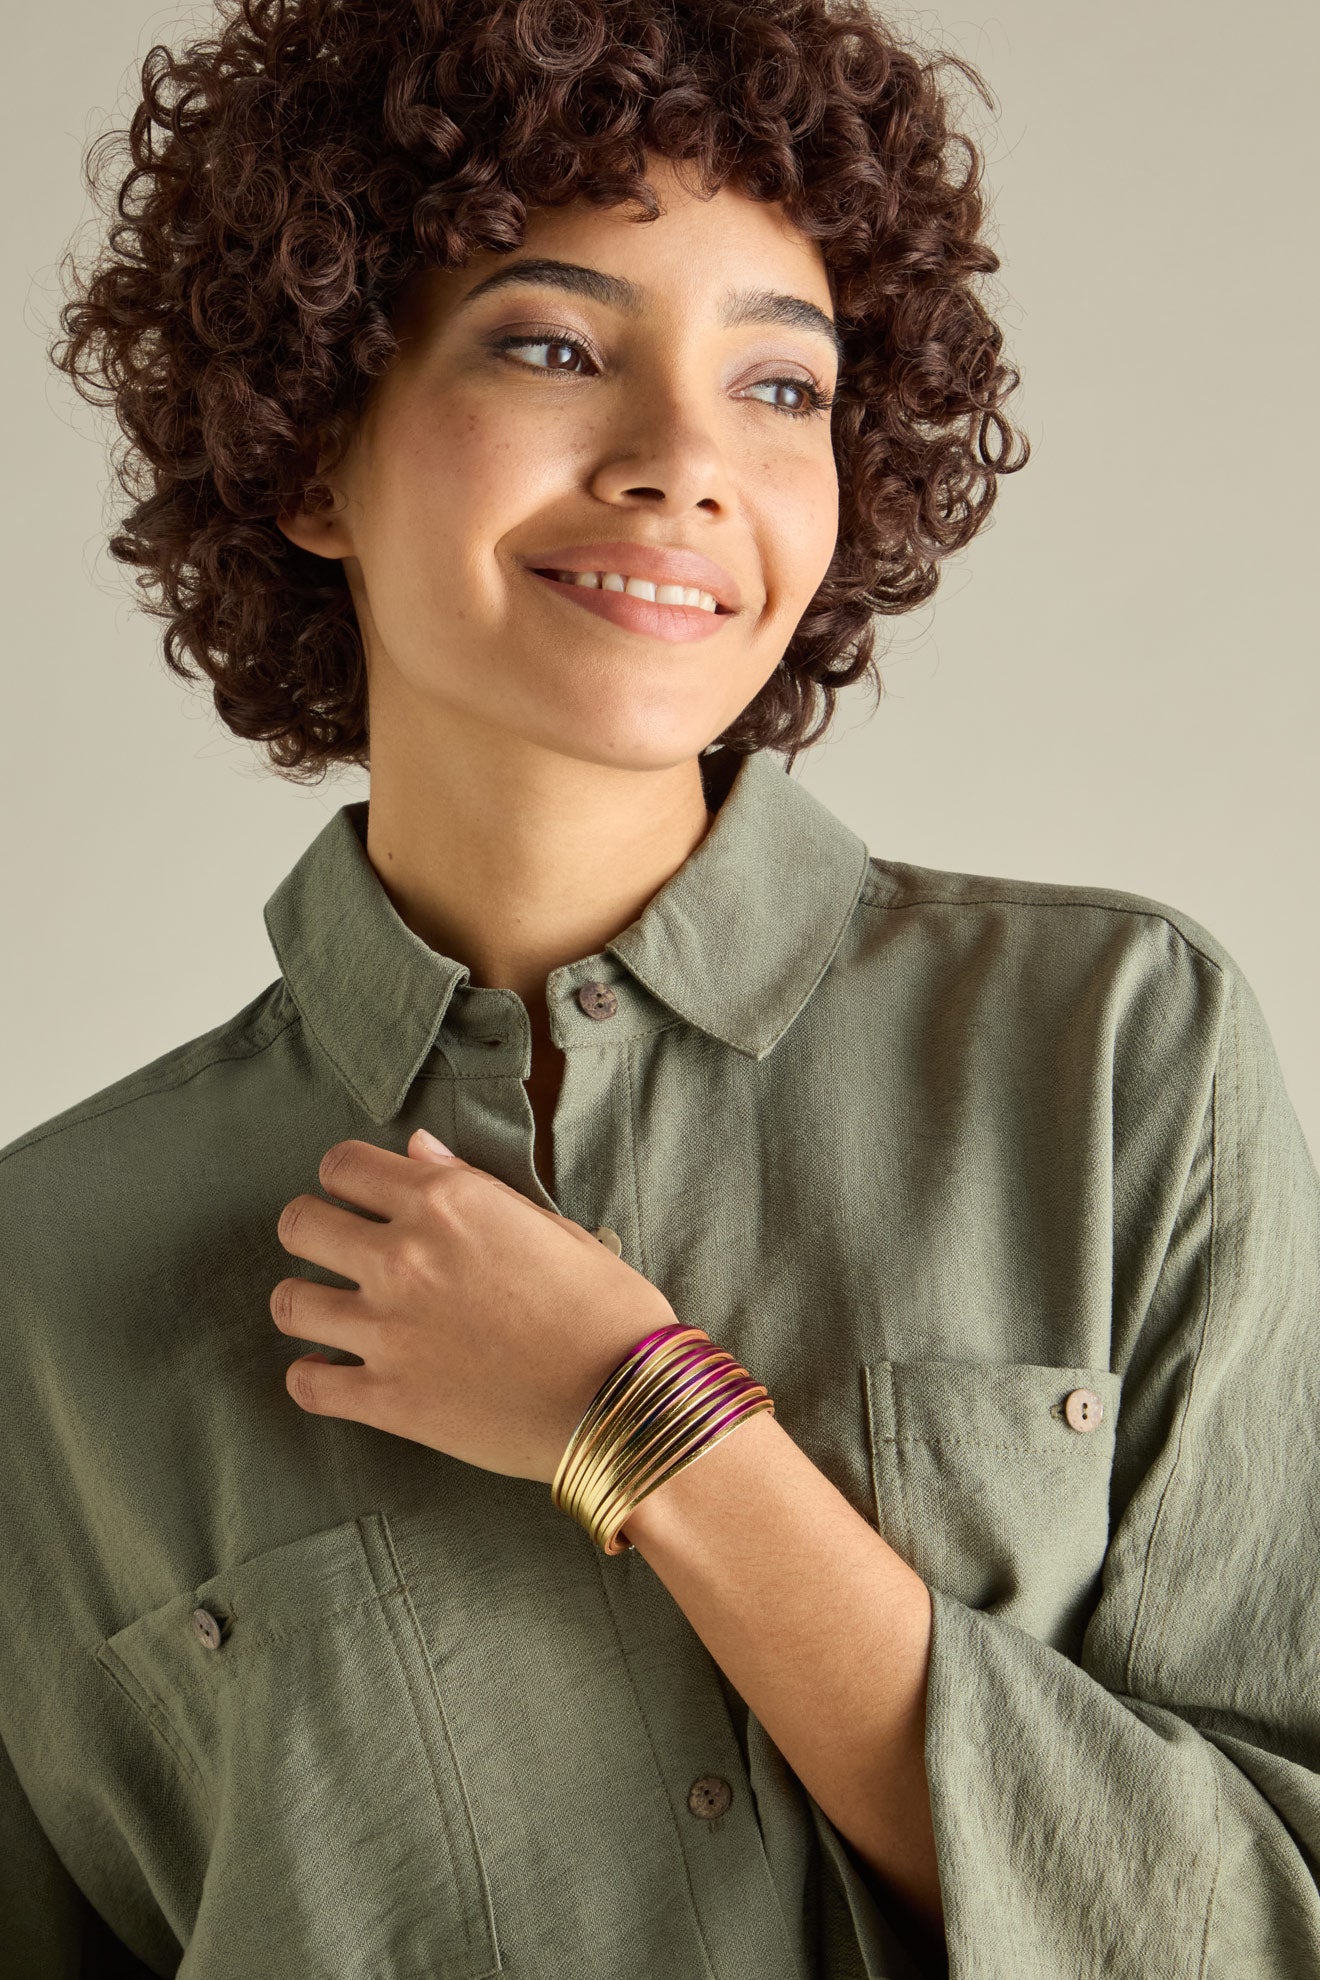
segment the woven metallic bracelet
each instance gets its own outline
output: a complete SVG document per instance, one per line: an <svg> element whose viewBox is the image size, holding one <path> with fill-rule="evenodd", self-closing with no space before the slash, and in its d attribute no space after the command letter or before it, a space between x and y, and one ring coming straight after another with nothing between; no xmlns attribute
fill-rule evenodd
<svg viewBox="0 0 1320 1980"><path fill-rule="evenodd" d="M672 1323L643 1338L605 1382L569 1440L551 1489L553 1504L575 1517L605 1554L616 1555L633 1546L620 1532L640 1500L709 1450L749 1415L775 1407L766 1388L702 1330Z"/></svg>

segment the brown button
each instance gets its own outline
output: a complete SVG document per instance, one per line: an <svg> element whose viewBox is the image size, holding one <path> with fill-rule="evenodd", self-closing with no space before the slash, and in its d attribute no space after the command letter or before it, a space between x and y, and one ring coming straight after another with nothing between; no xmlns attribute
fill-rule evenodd
<svg viewBox="0 0 1320 1980"><path fill-rule="evenodd" d="M1085 1388L1078 1388L1069 1393L1065 1400L1064 1414L1071 1427L1079 1431L1088 1432L1097 1427L1103 1415L1103 1404L1100 1397L1092 1390Z"/></svg>
<svg viewBox="0 0 1320 1980"><path fill-rule="evenodd" d="M608 984L597 982L588 982L580 986L577 992L578 1002L587 1015L598 1020L611 1017L617 1012L618 1002L616 994Z"/></svg>
<svg viewBox="0 0 1320 1980"><path fill-rule="evenodd" d="M621 1256L621 1242L618 1233L607 1227L598 1227L593 1234L614 1256Z"/></svg>
<svg viewBox="0 0 1320 1980"><path fill-rule="evenodd" d="M732 1790L727 1780L717 1776L702 1776L692 1783L687 1799L690 1812L702 1819L713 1819L723 1814L732 1802Z"/></svg>
<svg viewBox="0 0 1320 1980"><path fill-rule="evenodd" d="M215 1649L220 1645L222 1634L220 1626L216 1618L204 1608L198 1607L192 1613L192 1620L198 1637L206 1648Z"/></svg>

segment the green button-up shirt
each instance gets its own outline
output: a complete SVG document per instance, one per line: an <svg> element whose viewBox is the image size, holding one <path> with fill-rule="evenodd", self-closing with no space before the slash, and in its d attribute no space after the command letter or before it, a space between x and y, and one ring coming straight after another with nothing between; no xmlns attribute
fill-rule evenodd
<svg viewBox="0 0 1320 1980"><path fill-rule="evenodd" d="M273 1325L268 1296L290 1269L275 1223L335 1141L362 1137L401 1153L419 1124L535 1202L620 1236L623 1256L770 1389L782 1427L932 1588L926 1756L953 1980L1281 1980L1320 1973L1320 1756L1315 1425L1320 1416L1320 1186L1256 998L1224 947L1184 913L1130 893L936 871L879 857L769 755L742 760L706 837L633 922L600 951L549 974L549 1027L567 1062L554 1120L555 1203L534 1171L528 1009L423 942L398 917L365 854L366 801L343 805L273 894L265 916L281 975L233 1018L21 1136L0 1153L4 1407L0 1494L5 1586L0 1678L0 1971L19 1980L146 1972L231 1980L912 1980L922 1970L879 1881L819 1810L639 1552L606 1558L539 1483L492 1473L353 1421L302 1412L283 1384L296 1344Z"/></svg>

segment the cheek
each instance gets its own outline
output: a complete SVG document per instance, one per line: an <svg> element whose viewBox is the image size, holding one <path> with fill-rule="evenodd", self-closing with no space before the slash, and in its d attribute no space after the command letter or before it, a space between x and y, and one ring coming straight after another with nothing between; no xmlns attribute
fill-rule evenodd
<svg viewBox="0 0 1320 1980"><path fill-rule="evenodd" d="M803 464L795 480L793 494L797 512L796 519L803 535L804 549L808 543L818 559L822 545L828 544L831 550L837 535L839 507L837 469L831 448Z"/></svg>
<svg viewBox="0 0 1320 1980"><path fill-rule="evenodd" d="M497 483L503 451L499 436L488 431L475 415L422 409L412 419L403 414L380 436L379 463L373 486L373 535L416 539L418 533L434 540L452 540L469 532L472 518L481 514L491 487Z"/></svg>
<svg viewBox="0 0 1320 1980"><path fill-rule="evenodd" d="M399 616L406 611L412 624L460 619L487 606L489 547L512 525L526 500L527 483L512 436L474 411L450 407L442 413L431 409L403 410L378 432L373 472L364 493L360 560L376 620L386 638L399 632Z"/></svg>
<svg viewBox="0 0 1320 1980"><path fill-rule="evenodd" d="M796 622L820 584L832 560L838 536L839 500L837 473L831 451L820 456L799 458L786 474L782 462L768 464L756 483L757 532L765 548L767 591L777 624L786 617Z"/></svg>

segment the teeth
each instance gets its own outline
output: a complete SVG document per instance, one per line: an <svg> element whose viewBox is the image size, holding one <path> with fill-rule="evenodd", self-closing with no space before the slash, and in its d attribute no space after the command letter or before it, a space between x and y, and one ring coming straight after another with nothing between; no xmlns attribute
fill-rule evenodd
<svg viewBox="0 0 1320 1980"><path fill-rule="evenodd" d="M697 607L713 614L718 609L713 595L695 588L666 584L657 585L650 581L637 578L625 578L620 574L608 573L560 571L555 573L558 580L586 587L626 593L656 602Z"/></svg>

